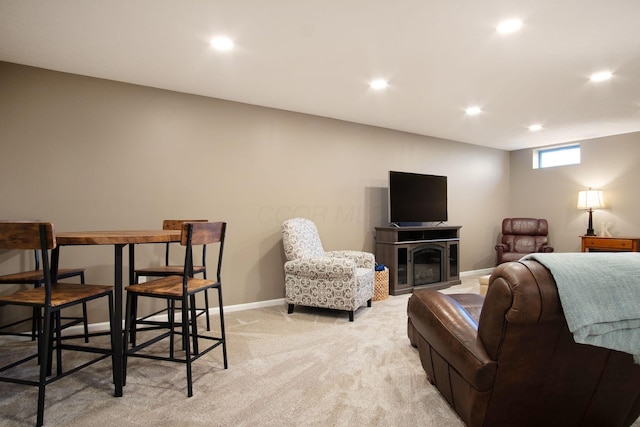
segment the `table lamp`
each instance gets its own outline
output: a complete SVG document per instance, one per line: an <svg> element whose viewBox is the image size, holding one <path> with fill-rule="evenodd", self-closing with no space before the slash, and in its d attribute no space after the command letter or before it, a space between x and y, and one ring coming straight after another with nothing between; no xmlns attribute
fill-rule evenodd
<svg viewBox="0 0 640 427"><path fill-rule="evenodd" d="M584 209L588 210L589 217L588 220L588 227L585 236L596 236L593 226L592 215L593 209L597 209L605 207L602 190L594 190L590 188L585 191L579 191L578 198L577 209Z"/></svg>

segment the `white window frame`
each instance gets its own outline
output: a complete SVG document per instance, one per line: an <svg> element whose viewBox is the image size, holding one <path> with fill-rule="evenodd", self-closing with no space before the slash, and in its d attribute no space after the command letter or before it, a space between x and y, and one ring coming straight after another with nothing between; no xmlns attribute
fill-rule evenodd
<svg viewBox="0 0 640 427"><path fill-rule="evenodd" d="M533 149L533 168L538 169L579 164L581 161L581 151L580 144L571 144L567 145L557 146L538 149ZM545 160L545 156L549 157Z"/></svg>

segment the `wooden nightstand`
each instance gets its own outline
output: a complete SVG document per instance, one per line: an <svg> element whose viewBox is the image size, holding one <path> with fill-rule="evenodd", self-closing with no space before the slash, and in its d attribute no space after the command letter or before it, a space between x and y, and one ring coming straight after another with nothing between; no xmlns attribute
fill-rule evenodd
<svg viewBox="0 0 640 427"><path fill-rule="evenodd" d="M581 236L582 242L582 252L591 251L617 252L622 251L629 251L636 252L640 251L640 238L632 237L610 237L588 236Z"/></svg>

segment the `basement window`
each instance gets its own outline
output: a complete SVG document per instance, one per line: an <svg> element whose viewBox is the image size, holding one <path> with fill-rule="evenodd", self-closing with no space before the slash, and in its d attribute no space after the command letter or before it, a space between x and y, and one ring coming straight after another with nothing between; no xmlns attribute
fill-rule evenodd
<svg viewBox="0 0 640 427"><path fill-rule="evenodd" d="M580 164L581 157L580 156L580 144L574 144L541 149L533 150L533 168L535 169Z"/></svg>

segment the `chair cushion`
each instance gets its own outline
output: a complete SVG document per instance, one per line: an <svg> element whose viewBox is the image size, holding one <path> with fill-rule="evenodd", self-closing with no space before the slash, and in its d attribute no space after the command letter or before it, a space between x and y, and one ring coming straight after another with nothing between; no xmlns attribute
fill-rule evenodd
<svg viewBox="0 0 640 427"><path fill-rule="evenodd" d="M300 258L308 258L321 257L325 255L323 247L315 224L309 220L301 218L294 218L285 221L282 225L282 232L284 249L287 260L292 260Z"/></svg>
<svg viewBox="0 0 640 427"><path fill-rule="evenodd" d="M503 220L502 229L502 233L508 235L529 235L548 236L548 223L546 219L526 218L507 218Z"/></svg>

